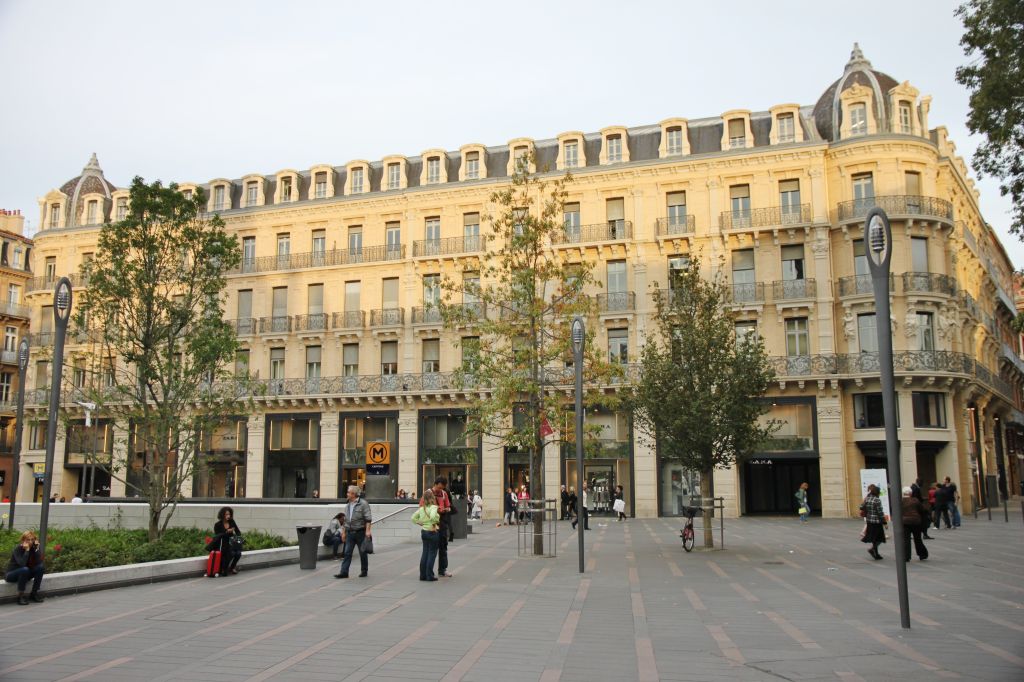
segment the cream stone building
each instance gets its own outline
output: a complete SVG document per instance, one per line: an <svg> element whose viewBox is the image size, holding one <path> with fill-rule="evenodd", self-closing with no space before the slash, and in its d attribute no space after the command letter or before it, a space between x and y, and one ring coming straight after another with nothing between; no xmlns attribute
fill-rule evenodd
<svg viewBox="0 0 1024 682"><path fill-rule="evenodd" d="M0 322L3 328L3 346L0 352L0 493L6 498L13 490L13 452L15 440L16 399L19 383L18 358L18 347L22 338L29 332L29 309L24 300L27 281L31 278L30 261L33 241L24 236L24 217L19 210L0 209L0 294L4 297L0 306Z"/></svg>
<svg viewBox="0 0 1024 682"><path fill-rule="evenodd" d="M892 305L903 478L932 481L948 475L959 483L967 507L985 493L981 484L993 473L1006 491L1007 462L1015 453L1024 362L1009 323L1015 312L1010 261L978 209L978 193L945 128L929 122L930 98L877 70L855 48L841 75L813 105L782 103L765 111L733 110L706 119L667 118L658 124L563 133L544 140L517 138L503 145L466 144L460 148L247 175L179 186L188 193L201 188L243 247L243 264L229 276L225 307L243 345L238 364L261 379L256 412L240 414L202 444L211 466L191 482L194 497L337 498L351 482L364 484L371 499L393 498L398 490L420 491L442 472L482 491L488 516L500 515L502 490L525 479L528 456L464 436L462 411L467 397L451 383L471 328L445 331L435 308L438 277L478 277L487 237L491 193L507 184L518 158L527 157L552 177L571 171L564 232L549 245L552 252L571 262L586 260L594 264L600 313L591 323L612 359L629 364L653 327L654 293L667 287L672 269L696 257L709 272L725 267L738 334L756 333L763 339L777 373L767 416L784 422L770 449L715 476L729 514L792 513L797 485L809 481L813 509L833 518L854 514L861 499L860 469L885 466L873 302L864 249L864 215L876 204L888 211L894 230ZM49 384L47 354L54 277L74 275L93 253L100 224L124 215L128 193L106 181L94 157L81 175L40 198L40 221L28 294L33 317L32 407L40 419ZM590 414L604 429L604 452L587 462L586 477L596 489L591 504L600 512L609 505L607 490L622 483L631 515L677 515L696 485L695 478L633 433L629 414ZM78 443L102 443L105 452L128 447L121 425L108 425L101 419L89 437L60 438L54 488L67 496L79 489L84 460ZM553 443L546 452L545 495L555 498L560 483L577 486L574 467ZM391 449L388 474L366 475L367 445L383 441ZM26 472L43 458L39 425L26 456ZM113 496L125 495L124 484L103 480ZM76 363L76 340L70 338L66 362Z"/></svg>

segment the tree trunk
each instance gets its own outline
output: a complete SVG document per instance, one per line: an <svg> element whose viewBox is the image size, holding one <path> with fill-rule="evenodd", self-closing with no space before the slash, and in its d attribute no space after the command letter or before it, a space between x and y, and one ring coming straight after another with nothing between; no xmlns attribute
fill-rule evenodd
<svg viewBox="0 0 1024 682"><path fill-rule="evenodd" d="M160 536L160 527L161 509L157 506L150 505L149 518L148 538L150 542L157 541Z"/></svg>
<svg viewBox="0 0 1024 682"><path fill-rule="evenodd" d="M713 469L702 471L701 476L700 486L703 509L704 539L704 545L705 549L714 549L712 518L714 502Z"/></svg>

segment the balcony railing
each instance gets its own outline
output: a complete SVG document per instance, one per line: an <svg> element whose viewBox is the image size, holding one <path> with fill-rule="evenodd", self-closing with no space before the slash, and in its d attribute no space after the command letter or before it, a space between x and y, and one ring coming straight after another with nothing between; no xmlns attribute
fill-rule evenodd
<svg viewBox="0 0 1024 682"><path fill-rule="evenodd" d="M779 377L837 376L852 376L878 373L880 369L878 353L855 353L851 354L829 354L769 357L769 362ZM993 373L964 353L952 351L934 351L899 351L892 354L895 372L909 373L918 372L927 374L937 372L975 376L984 383L994 387Z"/></svg>
<svg viewBox="0 0 1024 682"><path fill-rule="evenodd" d="M576 226L564 226L560 234L557 230L552 235L552 244L572 244L605 241L619 241L632 238L632 222L625 220L610 220L604 223Z"/></svg>
<svg viewBox="0 0 1024 682"><path fill-rule="evenodd" d="M30 316L30 308L27 306L9 302L7 303L0 304L0 314L10 317L15 317L28 319Z"/></svg>
<svg viewBox="0 0 1024 682"><path fill-rule="evenodd" d="M371 310L371 315L370 326L373 328L391 326L401 326L404 322L404 308L387 308L385 309L379 309Z"/></svg>
<svg viewBox="0 0 1024 682"><path fill-rule="evenodd" d="M838 219L841 221L863 219L871 208L880 207L891 217L896 216L927 216L949 221L953 221L953 208L950 202L940 198L915 195L890 195L871 197L841 202L837 206Z"/></svg>
<svg viewBox="0 0 1024 682"><path fill-rule="evenodd" d="M336 330L343 329L347 329L351 330L364 328L365 313L360 310L351 310L353 311L335 312L332 317L332 328Z"/></svg>
<svg viewBox="0 0 1024 682"><path fill-rule="evenodd" d="M443 318L440 309L436 304L422 307L412 307L412 324L433 324L438 325L443 323Z"/></svg>
<svg viewBox="0 0 1024 682"><path fill-rule="evenodd" d="M873 285L871 275L854 275L838 278L838 294L840 298L850 296L868 294L873 294ZM893 291L894 281L894 277L890 274L890 291Z"/></svg>
<svg viewBox="0 0 1024 682"><path fill-rule="evenodd" d="M442 256L466 253L476 253L486 249L486 236L475 235L431 240L421 240L413 242L413 257Z"/></svg>
<svg viewBox="0 0 1024 682"><path fill-rule="evenodd" d="M234 329L237 336L245 336L252 335L256 333L258 321L254 318L238 318L240 319L230 320L228 322Z"/></svg>
<svg viewBox="0 0 1024 682"><path fill-rule="evenodd" d="M31 293L41 291L51 291L56 287L59 277L42 276L29 279L26 284L26 293ZM73 273L67 276L73 287L78 287L85 286L88 282L88 278L80 273Z"/></svg>
<svg viewBox="0 0 1024 682"><path fill-rule="evenodd" d="M729 302L733 304L760 303L764 302L764 282L752 282L750 283L734 283L728 286L727 294L729 298Z"/></svg>
<svg viewBox="0 0 1024 682"><path fill-rule="evenodd" d="M956 295L956 282L954 278L943 274L924 272L906 272L901 275L904 292L918 292L939 293L951 296Z"/></svg>
<svg viewBox="0 0 1024 682"><path fill-rule="evenodd" d="M740 211L727 211L720 214L719 222L721 230L738 229L745 229L761 227L783 227L811 223L811 204L802 204L801 205L781 206L751 209Z"/></svg>
<svg viewBox="0 0 1024 682"><path fill-rule="evenodd" d="M238 267L231 270L226 274L240 274L303 269L307 268L400 260L405 257L405 248L401 245L382 245L352 249L336 249L329 251L319 251L258 257L249 259L244 259Z"/></svg>
<svg viewBox="0 0 1024 682"><path fill-rule="evenodd" d="M42 331L30 333L27 338L31 347L44 347L52 345L55 337L53 331Z"/></svg>
<svg viewBox="0 0 1024 682"><path fill-rule="evenodd" d="M323 331L328 328L328 315L323 313L318 314L296 315L294 318L294 331L299 332Z"/></svg>
<svg viewBox="0 0 1024 682"><path fill-rule="evenodd" d="M288 333L292 331L292 318L289 316L274 316L270 317L263 317L259 319L259 331L261 334L272 333Z"/></svg>
<svg viewBox="0 0 1024 682"><path fill-rule="evenodd" d="M597 295L598 308L601 313L612 312L625 312L635 310L636 305L635 298L635 292L629 291L627 292L610 292Z"/></svg>
<svg viewBox="0 0 1024 682"><path fill-rule="evenodd" d="M656 230L657 236L687 235L695 233L695 216L691 214L685 215L671 216L658 218L656 222Z"/></svg>
<svg viewBox="0 0 1024 682"><path fill-rule="evenodd" d="M968 292L962 290L961 294L964 307L973 318L980 319L982 314L980 309L972 295Z"/></svg>
<svg viewBox="0 0 1024 682"><path fill-rule="evenodd" d="M0 353L0 363L7 364L18 364L18 352L15 350L2 350Z"/></svg>
<svg viewBox="0 0 1024 682"><path fill-rule="evenodd" d="M798 280L790 280L776 281L772 283L772 290L773 300L778 301L798 299L813 298L817 295L815 279L800 279Z"/></svg>

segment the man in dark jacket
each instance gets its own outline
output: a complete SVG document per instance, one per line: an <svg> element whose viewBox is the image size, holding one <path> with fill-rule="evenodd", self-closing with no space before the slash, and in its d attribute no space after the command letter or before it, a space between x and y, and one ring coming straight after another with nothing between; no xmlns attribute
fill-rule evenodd
<svg viewBox="0 0 1024 682"><path fill-rule="evenodd" d="M940 483L936 489L936 498L935 507L933 511L933 518L936 529L941 528L939 519L944 520L946 529L951 529L951 522L948 507L951 492L944 483Z"/></svg>
<svg viewBox="0 0 1024 682"><path fill-rule="evenodd" d="M911 561L911 550L910 541L913 536L914 547L920 561L926 560L929 555L928 551L922 539L922 520L927 520L928 516L920 499L913 497L911 487L904 487L901 502L902 515L904 528L903 539L903 549L906 561Z"/></svg>
<svg viewBox="0 0 1024 682"><path fill-rule="evenodd" d="M924 539L932 539L928 533L931 523L931 511L926 498L923 494L922 487L922 478L917 478L911 486L911 496L921 502L924 510L921 522L921 530Z"/></svg>
<svg viewBox="0 0 1024 682"><path fill-rule="evenodd" d="M567 489L565 485L561 485L560 491L561 511L561 519L565 519L569 518L568 511L569 496Z"/></svg>
<svg viewBox="0 0 1024 682"><path fill-rule="evenodd" d="M29 580L33 581L30 597L33 602L41 603L45 600L39 593L42 579L45 572L42 553L35 532L27 531L22 534L18 545L13 550L5 575L6 582L18 582L18 595L17 600L19 605L26 605L30 602L25 598L25 589Z"/></svg>

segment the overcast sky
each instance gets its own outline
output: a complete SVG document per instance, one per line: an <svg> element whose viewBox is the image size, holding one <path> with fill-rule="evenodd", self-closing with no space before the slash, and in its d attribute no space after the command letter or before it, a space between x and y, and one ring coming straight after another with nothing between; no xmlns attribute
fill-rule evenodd
<svg viewBox="0 0 1024 682"><path fill-rule="evenodd" d="M80 172L95 151L109 181L125 187L133 176L197 182L363 158L375 160L393 152L411 156L434 146L453 150L466 143L502 144L515 137L549 138L565 130L596 131L605 126L651 124L673 115L697 119L738 107L758 111L780 103L812 104L841 73L856 40L874 67L933 96L930 126L945 125L967 160L978 142L966 132L967 92L954 81L954 69L965 61L958 43L962 30L950 0L814 3L789 1L673 2L486 2L327 2L93 1L0 0L0 208L23 210L33 231L38 220L37 198ZM987 178L979 182L984 218L996 227L1016 266L1024 265L1024 244L1007 233L1009 200L999 196L997 183Z"/></svg>

